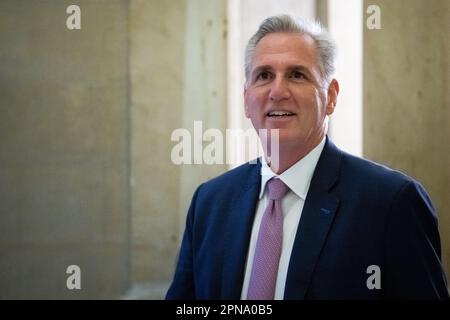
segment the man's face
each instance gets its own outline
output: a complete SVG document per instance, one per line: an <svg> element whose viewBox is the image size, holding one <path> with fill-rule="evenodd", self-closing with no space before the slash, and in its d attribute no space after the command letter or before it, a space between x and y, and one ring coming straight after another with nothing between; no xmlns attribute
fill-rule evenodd
<svg viewBox="0 0 450 320"><path fill-rule="evenodd" d="M279 129L280 146L311 149L319 142L325 133L324 119L334 111L338 89L337 81L333 80L328 87L321 75L315 42L309 36L293 33L272 33L262 38L256 46L244 92L245 104L245 114L252 122L255 129Z"/></svg>

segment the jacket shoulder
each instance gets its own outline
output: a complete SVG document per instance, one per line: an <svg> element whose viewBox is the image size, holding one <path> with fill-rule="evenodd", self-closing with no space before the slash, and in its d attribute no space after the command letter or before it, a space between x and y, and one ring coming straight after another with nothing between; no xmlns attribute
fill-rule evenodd
<svg viewBox="0 0 450 320"><path fill-rule="evenodd" d="M351 176L357 180L362 180L367 184L376 184L381 187L382 186L386 187L387 185L398 186L404 185L410 183L417 184L418 182L411 177L398 170L395 170L385 165L372 161L368 159L362 158L343 152L342 165L342 174Z"/></svg>

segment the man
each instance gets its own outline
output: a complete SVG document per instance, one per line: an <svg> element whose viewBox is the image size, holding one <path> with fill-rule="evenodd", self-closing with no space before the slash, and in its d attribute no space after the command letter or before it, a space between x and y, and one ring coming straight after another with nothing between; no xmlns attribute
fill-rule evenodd
<svg viewBox="0 0 450 320"><path fill-rule="evenodd" d="M339 91L338 82L333 78L335 45L325 30L318 25L282 15L266 19L247 45L246 54L245 112L256 130L264 129L278 133L278 154L275 158L268 147L259 164L245 164L203 184L196 190L189 211L175 275L167 294L167 299L391 299L400 298L448 299L449 295L440 259L441 249L435 212L427 193L419 183L401 173L345 153L337 148L326 136L327 119L334 111ZM268 135L269 147L275 141Z"/></svg>

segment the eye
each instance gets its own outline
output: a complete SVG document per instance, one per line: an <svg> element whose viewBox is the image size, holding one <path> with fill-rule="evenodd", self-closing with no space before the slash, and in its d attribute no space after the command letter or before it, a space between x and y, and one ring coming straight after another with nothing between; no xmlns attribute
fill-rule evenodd
<svg viewBox="0 0 450 320"><path fill-rule="evenodd" d="M264 71L260 72L257 76L257 79L255 80L260 80L264 81L272 79L271 78L271 76L270 72L266 71Z"/></svg>
<svg viewBox="0 0 450 320"><path fill-rule="evenodd" d="M296 70L291 73L291 78L295 79L296 80L303 80L307 79L307 78L303 72Z"/></svg>

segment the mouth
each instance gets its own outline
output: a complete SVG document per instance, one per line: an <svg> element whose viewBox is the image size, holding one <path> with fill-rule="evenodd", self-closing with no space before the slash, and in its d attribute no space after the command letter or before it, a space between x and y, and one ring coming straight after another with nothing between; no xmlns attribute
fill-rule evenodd
<svg viewBox="0 0 450 320"><path fill-rule="evenodd" d="M281 118L291 117L295 115L296 114L289 111L281 110L278 111L272 111L268 112L266 116L272 118L276 119L278 118L282 119Z"/></svg>

